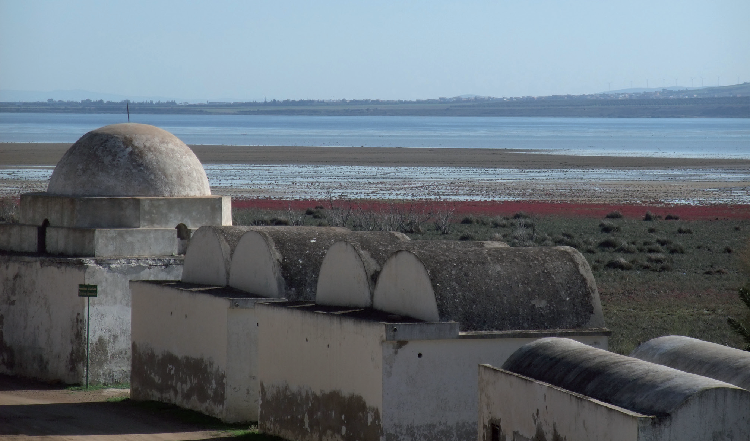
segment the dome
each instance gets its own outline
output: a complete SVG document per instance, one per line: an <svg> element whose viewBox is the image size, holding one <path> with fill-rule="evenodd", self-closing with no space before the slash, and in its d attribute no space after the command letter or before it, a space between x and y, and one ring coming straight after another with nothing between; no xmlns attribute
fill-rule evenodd
<svg viewBox="0 0 750 441"><path fill-rule="evenodd" d="M191 149L175 136L164 130L150 125L129 123L104 126L85 134L66 152L53 171L46 193L55 195L93 197L100 196L119 197L134 196L157 197L178 197L207 196L211 194L207 177L201 163Z"/></svg>

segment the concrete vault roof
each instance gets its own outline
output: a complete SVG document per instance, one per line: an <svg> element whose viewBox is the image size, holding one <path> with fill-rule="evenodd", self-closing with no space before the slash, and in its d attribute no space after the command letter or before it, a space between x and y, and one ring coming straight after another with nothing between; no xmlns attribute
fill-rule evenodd
<svg viewBox="0 0 750 441"><path fill-rule="evenodd" d="M569 339L559 338L544 338L523 346L513 353L503 365L503 369L642 414L660 417L671 415L687 401L707 391L719 388L740 389L727 383L629 357L594 348Z"/></svg>
<svg viewBox="0 0 750 441"><path fill-rule="evenodd" d="M189 147L169 132L150 125L127 123L106 126L86 133L65 153L53 172L46 192L54 195L92 197L100 196L119 197L133 196L152 197L180 197L207 196L211 194L207 177L201 163Z"/></svg>

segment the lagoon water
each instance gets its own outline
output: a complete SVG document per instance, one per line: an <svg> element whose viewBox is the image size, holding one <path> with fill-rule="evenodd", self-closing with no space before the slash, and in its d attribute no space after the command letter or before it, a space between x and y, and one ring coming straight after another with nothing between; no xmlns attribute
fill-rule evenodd
<svg viewBox="0 0 750 441"><path fill-rule="evenodd" d="M507 148L578 155L750 158L750 119L627 119L571 118L483 117L402 117L355 116L351 117L244 115L179 115L131 114L131 121L155 125L171 132L188 144L228 145L341 146L398 147ZM0 113L0 142L75 142L83 133L104 125L126 122L125 115L101 114Z"/></svg>

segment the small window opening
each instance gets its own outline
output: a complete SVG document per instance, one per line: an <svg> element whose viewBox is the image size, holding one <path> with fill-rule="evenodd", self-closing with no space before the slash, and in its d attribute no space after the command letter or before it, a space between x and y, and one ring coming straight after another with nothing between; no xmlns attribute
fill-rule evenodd
<svg viewBox="0 0 750 441"><path fill-rule="evenodd" d="M189 240L191 236L191 230L183 223L179 223L175 228L177 231L177 236L179 240Z"/></svg>
<svg viewBox="0 0 750 441"><path fill-rule="evenodd" d="M37 252L42 254L46 253L46 232L47 228L50 224L49 220L45 219L40 227L37 228Z"/></svg>
<svg viewBox="0 0 750 441"><path fill-rule="evenodd" d="M492 423L491 426L491 434L490 441L501 441L500 438L500 428L498 424Z"/></svg>

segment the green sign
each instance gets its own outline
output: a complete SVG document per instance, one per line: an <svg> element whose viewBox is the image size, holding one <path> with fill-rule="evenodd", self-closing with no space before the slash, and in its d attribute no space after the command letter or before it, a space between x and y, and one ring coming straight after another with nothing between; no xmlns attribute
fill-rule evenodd
<svg viewBox="0 0 750 441"><path fill-rule="evenodd" d="M96 285L83 284L79 284L78 296L81 297L97 297L98 286Z"/></svg>

